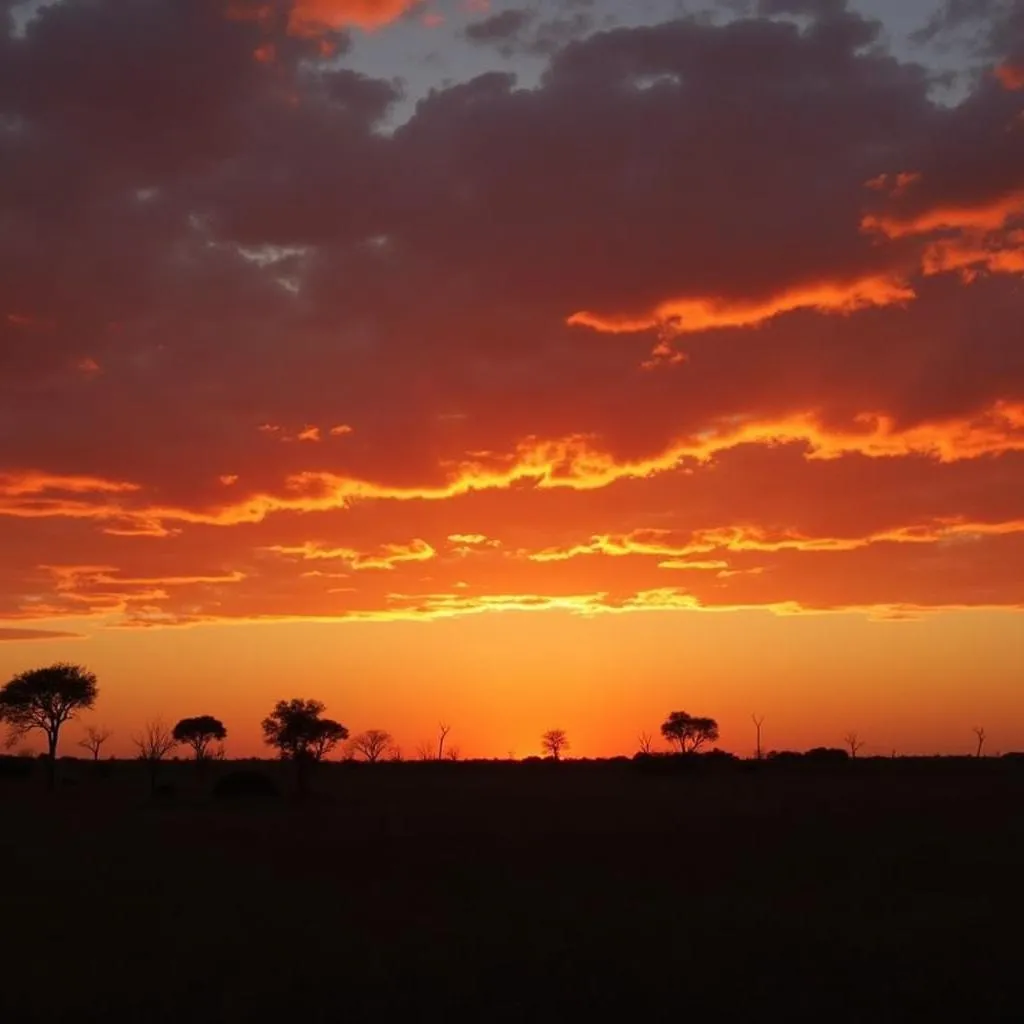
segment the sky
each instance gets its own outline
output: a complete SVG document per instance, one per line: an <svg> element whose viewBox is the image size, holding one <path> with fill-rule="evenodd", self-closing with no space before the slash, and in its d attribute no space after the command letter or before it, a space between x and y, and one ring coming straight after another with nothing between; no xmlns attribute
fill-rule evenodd
<svg viewBox="0 0 1024 1024"><path fill-rule="evenodd" d="M766 749L836 744L856 730L869 754L966 752L984 725L990 750L1024 749L1024 11L1014 0L730 0L717 3L592 0L68 0L0 3L0 678L60 659L86 664L100 676L100 704L63 739L69 753L87 723L113 729L108 753L127 755L144 721L213 713L227 724L230 756L260 754L259 722L278 698L317 697L352 731L387 728L408 756L444 721L463 756L534 755L546 728L564 727L578 756L628 753L674 709L718 718L723 748L749 755L759 714Z"/></svg>

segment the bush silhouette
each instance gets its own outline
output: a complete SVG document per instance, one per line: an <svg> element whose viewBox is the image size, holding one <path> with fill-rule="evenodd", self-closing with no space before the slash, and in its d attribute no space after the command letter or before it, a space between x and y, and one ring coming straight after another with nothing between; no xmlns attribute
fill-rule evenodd
<svg viewBox="0 0 1024 1024"><path fill-rule="evenodd" d="M843 764L852 759L850 755L845 749L837 748L816 747L809 750L804 754L804 760L822 765Z"/></svg>
<svg viewBox="0 0 1024 1024"><path fill-rule="evenodd" d="M278 796L278 789L273 779L261 771L253 770L239 770L230 773L219 779L214 786L213 795L217 800L234 801L272 799Z"/></svg>

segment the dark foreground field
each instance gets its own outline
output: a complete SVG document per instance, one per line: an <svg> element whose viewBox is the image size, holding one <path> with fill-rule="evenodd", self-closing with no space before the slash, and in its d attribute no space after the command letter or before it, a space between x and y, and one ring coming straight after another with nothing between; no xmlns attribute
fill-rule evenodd
<svg viewBox="0 0 1024 1024"><path fill-rule="evenodd" d="M324 766L315 798L300 806L286 799L249 805L215 802L185 764L168 768L175 797L151 804L138 765L115 765L106 778L93 778L87 765L72 765L77 782L48 797L37 780L0 782L3 934L0 1019L12 1021L278 1021L687 1019L710 1012L729 1021L783 1014L837 1021L1022 1019L1020 918L1024 848L1024 771L995 761L907 765L865 762L812 771L742 770L650 774L629 765L424 765Z"/></svg>

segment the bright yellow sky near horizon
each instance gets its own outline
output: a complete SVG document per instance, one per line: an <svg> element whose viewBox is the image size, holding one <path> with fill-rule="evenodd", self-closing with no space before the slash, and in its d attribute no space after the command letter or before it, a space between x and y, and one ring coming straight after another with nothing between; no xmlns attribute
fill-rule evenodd
<svg viewBox="0 0 1024 1024"><path fill-rule="evenodd" d="M802 749L817 745L843 746L843 734L855 729L866 742L864 754L964 753L974 748L973 725L985 726L989 752L1024 749L1024 702L1021 691L1024 621L1013 612L952 612L917 621L875 622L854 614L785 616L748 611L651 613L583 619L558 612L504 613L445 621L211 626L172 630L103 632L88 640L0 645L0 675L61 658L84 663L99 675L101 696L95 712L68 726L61 748L65 754L84 754L74 746L85 724L103 724L115 731L105 753L133 757L131 737L147 719L212 714L226 722L230 757L267 756L258 723L278 698L317 697L353 733L369 728L386 728L410 758L442 719L452 726L450 741L470 758L538 754L540 734L550 727L567 729L575 757L633 754L640 730L654 733L671 709L711 715L721 723L721 747L747 757L755 746L751 714L763 714L765 749Z"/></svg>

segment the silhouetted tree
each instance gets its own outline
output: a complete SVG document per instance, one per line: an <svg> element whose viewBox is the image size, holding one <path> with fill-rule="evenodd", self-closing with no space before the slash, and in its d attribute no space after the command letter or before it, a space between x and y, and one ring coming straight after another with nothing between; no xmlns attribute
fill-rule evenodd
<svg viewBox="0 0 1024 1024"><path fill-rule="evenodd" d="M98 695L97 679L93 673L81 666L60 662L47 667L27 671L15 676L0 689L0 719L10 727L9 747L26 733L37 729L45 733L47 740L48 772L48 785L52 788L55 782L57 748L61 726L79 712L93 707Z"/></svg>
<svg viewBox="0 0 1024 1024"><path fill-rule="evenodd" d="M855 759L859 750L864 746L864 742L855 731L850 731L844 737L844 741L848 746L850 753L850 757Z"/></svg>
<svg viewBox="0 0 1024 1024"><path fill-rule="evenodd" d="M147 722L142 733L133 737L133 742L139 751L139 759L145 763L149 776L151 794L155 793L161 763L167 755L178 743L170 729L169 729L158 719Z"/></svg>
<svg viewBox="0 0 1024 1024"><path fill-rule="evenodd" d="M210 757L209 748L212 741L223 741L228 733L222 722L213 716L203 715L182 719L174 727L172 736L176 742L190 746L194 753L195 760L199 766Z"/></svg>
<svg viewBox="0 0 1024 1024"><path fill-rule="evenodd" d="M568 750L570 745L566 732L561 729L552 729L544 733L541 739L541 746L542 750L545 754L550 756L555 760L560 760L562 752Z"/></svg>
<svg viewBox="0 0 1024 1024"><path fill-rule="evenodd" d="M442 760L444 755L444 745L447 737L450 731L450 726L442 722L439 725L439 734L437 754L437 760Z"/></svg>
<svg viewBox="0 0 1024 1024"><path fill-rule="evenodd" d="M435 751L432 740L427 740L418 744L417 749L417 758L421 761L431 761L435 759Z"/></svg>
<svg viewBox="0 0 1024 1024"><path fill-rule="evenodd" d="M986 737L986 733L984 727L974 727L973 732L977 738L976 757L980 758L982 755L982 751Z"/></svg>
<svg viewBox="0 0 1024 1024"><path fill-rule="evenodd" d="M692 716L685 712L672 711L661 727L661 732L665 739L678 745L681 753L694 753L707 743L716 742L719 737L718 723L712 718Z"/></svg>
<svg viewBox="0 0 1024 1024"><path fill-rule="evenodd" d="M99 759L100 750L103 744L112 736L112 732L104 728L98 728L94 726L88 726L85 737L79 742L79 746L90 751L95 762Z"/></svg>
<svg viewBox="0 0 1024 1024"><path fill-rule="evenodd" d="M277 748L282 759L291 760L295 763L297 781L300 792L305 791L307 767L321 761L339 743L348 737L348 730L338 722L322 717L325 707L321 701L297 699L278 701L272 712L261 724L266 744Z"/></svg>
<svg viewBox="0 0 1024 1024"><path fill-rule="evenodd" d="M356 736L352 741L352 749L364 758L367 762L374 763L382 759L390 746L392 738L385 730L371 729Z"/></svg>
<svg viewBox="0 0 1024 1024"><path fill-rule="evenodd" d="M649 755L654 754L654 740L652 735L646 731L642 731L638 737L638 750L640 754Z"/></svg>
<svg viewBox="0 0 1024 1024"><path fill-rule="evenodd" d="M450 746L445 750L444 759L451 762L456 762L460 760L461 756L461 752L459 746Z"/></svg>
<svg viewBox="0 0 1024 1024"><path fill-rule="evenodd" d="M756 758L758 761L762 760L762 754L761 731L764 720L764 716L759 716L755 714L751 716L756 730Z"/></svg>

